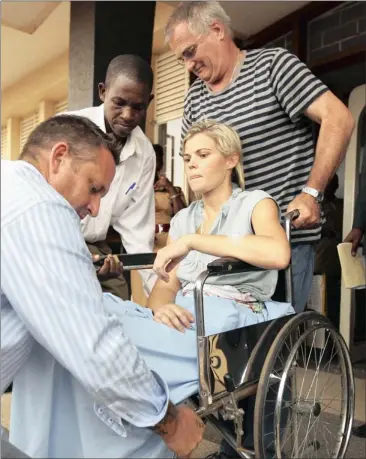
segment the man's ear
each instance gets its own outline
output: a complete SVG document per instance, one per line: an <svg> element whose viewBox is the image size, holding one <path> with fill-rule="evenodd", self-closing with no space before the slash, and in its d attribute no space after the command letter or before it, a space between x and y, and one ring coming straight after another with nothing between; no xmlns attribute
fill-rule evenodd
<svg viewBox="0 0 366 459"><path fill-rule="evenodd" d="M68 159L70 159L70 153L68 144L65 142L58 142L52 147L51 152L49 157L50 165L49 163L50 169L51 174L57 174Z"/></svg>
<svg viewBox="0 0 366 459"><path fill-rule="evenodd" d="M219 40L223 40L225 36L225 30L224 25L220 22L216 20L213 20L210 27L213 32L214 32L216 36Z"/></svg>
<svg viewBox="0 0 366 459"><path fill-rule="evenodd" d="M98 88L99 96L100 100L104 103L105 99L105 95L106 89L105 84L101 82L101 83L98 84Z"/></svg>
<svg viewBox="0 0 366 459"><path fill-rule="evenodd" d="M155 97L154 94L150 94L149 99L148 106L149 106L151 102L154 98Z"/></svg>

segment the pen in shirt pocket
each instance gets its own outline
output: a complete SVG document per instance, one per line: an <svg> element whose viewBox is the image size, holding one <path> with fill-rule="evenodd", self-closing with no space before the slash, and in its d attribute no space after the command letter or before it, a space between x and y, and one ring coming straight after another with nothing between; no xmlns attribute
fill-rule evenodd
<svg viewBox="0 0 366 459"><path fill-rule="evenodd" d="M129 187L126 192L125 194L127 195L129 192L129 191L134 189L136 185L136 182L133 182Z"/></svg>

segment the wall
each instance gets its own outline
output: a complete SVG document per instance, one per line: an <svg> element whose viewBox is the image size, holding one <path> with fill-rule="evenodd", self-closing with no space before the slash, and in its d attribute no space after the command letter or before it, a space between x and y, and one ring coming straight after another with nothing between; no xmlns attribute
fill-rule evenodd
<svg viewBox="0 0 366 459"><path fill-rule="evenodd" d="M56 102L68 97L68 52L51 61L46 65L29 74L23 79L1 92L1 126L5 126L7 118L14 117L24 117L34 110L42 99L49 99Z"/></svg>
<svg viewBox="0 0 366 459"><path fill-rule="evenodd" d="M347 2L339 7L321 16L310 21L308 28L309 43L308 44L308 61L322 58L344 51L366 44L366 2L360 1L358 2Z"/></svg>
<svg viewBox="0 0 366 459"><path fill-rule="evenodd" d="M1 127L2 136L1 143L2 147L1 152L2 158L9 159L15 159L18 157L26 137L29 133L28 130L54 114L60 107L60 103L64 103L68 96L68 53L65 53L37 70L31 73L25 78L3 91L1 95ZM33 122L29 122L31 118Z"/></svg>

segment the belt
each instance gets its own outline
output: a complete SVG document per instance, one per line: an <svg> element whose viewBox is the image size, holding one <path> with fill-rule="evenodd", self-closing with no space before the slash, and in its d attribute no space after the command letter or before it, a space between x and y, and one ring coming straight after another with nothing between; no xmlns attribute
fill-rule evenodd
<svg viewBox="0 0 366 459"><path fill-rule="evenodd" d="M155 233L168 233L170 228L170 224L156 224L155 227Z"/></svg>

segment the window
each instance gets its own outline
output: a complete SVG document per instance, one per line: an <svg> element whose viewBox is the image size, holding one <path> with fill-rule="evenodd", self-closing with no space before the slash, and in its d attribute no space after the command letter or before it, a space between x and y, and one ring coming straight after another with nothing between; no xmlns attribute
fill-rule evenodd
<svg viewBox="0 0 366 459"><path fill-rule="evenodd" d="M38 124L39 123L38 118L38 113L34 113L23 119L22 120L20 124L20 151L22 150L30 134L33 130Z"/></svg>
<svg viewBox="0 0 366 459"><path fill-rule="evenodd" d="M55 114L57 114L65 112L68 110L68 99L61 101L57 103L56 102L55 109Z"/></svg>
<svg viewBox="0 0 366 459"><path fill-rule="evenodd" d="M5 127L4 126L1 130L1 158L4 159L5 157L7 145L7 128Z"/></svg>
<svg viewBox="0 0 366 459"><path fill-rule="evenodd" d="M189 75L184 66L179 65L174 54L170 52L161 55L157 58L155 71L156 73L156 83L155 118L156 122L160 124L174 119L182 117L184 106L184 98L189 86Z"/></svg>

